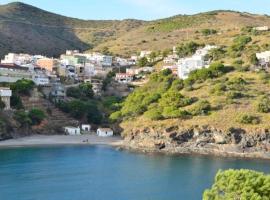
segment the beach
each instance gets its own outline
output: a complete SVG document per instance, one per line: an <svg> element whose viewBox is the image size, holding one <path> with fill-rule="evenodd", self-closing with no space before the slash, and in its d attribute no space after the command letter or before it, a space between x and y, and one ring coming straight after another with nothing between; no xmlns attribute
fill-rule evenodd
<svg viewBox="0 0 270 200"><path fill-rule="evenodd" d="M117 146L121 145L123 139L119 136L109 137L99 137L95 135L90 134L88 135L78 135L74 136L66 135L49 135L51 136L43 135L36 135L19 138L2 141L0 141L0 148L3 147L10 147L29 146L52 145L69 145L67 144L74 145L102 145Z"/></svg>

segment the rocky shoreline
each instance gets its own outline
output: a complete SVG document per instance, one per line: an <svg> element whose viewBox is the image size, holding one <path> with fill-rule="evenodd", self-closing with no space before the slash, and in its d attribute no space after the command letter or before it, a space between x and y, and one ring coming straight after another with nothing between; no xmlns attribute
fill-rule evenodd
<svg viewBox="0 0 270 200"><path fill-rule="evenodd" d="M270 159L270 133L266 130L262 130L247 134L245 130L232 128L226 132L212 128L206 127L199 127L187 129L182 129L178 127L171 127L163 130L157 130L154 128L144 128L131 131L126 135L122 145L123 148L133 151L137 151L147 153L160 153L177 155L178 154L195 154L216 156L223 157L255 158L266 159Z"/></svg>

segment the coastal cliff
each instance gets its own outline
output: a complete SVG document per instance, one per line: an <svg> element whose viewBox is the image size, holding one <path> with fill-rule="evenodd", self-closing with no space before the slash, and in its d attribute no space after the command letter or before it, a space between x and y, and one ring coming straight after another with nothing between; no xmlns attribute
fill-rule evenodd
<svg viewBox="0 0 270 200"><path fill-rule="evenodd" d="M262 129L252 133L248 133L243 129L239 129L231 128L225 132L209 126L205 126L201 127L197 126L186 129L179 126L174 126L163 129L152 127L129 130L129 133L124 132L124 146L129 149L133 150L137 150L145 152L158 152L172 154L193 154L191 153L207 155L230 156L252 158L261 158L270 159L270 132L266 129Z"/></svg>

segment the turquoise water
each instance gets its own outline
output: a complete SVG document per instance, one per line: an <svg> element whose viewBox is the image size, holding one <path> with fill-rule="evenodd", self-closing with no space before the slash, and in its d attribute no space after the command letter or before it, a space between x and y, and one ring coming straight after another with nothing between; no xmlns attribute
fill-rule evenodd
<svg viewBox="0 0 270 200"><path fill-rule="evenodd" d="M44 147L0 149L0 199L3 200L192 200L201 199L202 192L211 185L214 177L218 169L239 168L246 168L258 170L266 172L270 172L270 161L256 160L226 159L192 156L179 156L147 155L132 153L125 151L118 151L109 147L97 146L62 146L60 147Z"/></svg>

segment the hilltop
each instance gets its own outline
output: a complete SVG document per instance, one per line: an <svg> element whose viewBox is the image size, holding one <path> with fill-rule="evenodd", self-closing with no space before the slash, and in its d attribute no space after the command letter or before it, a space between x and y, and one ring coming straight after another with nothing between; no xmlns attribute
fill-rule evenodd
<svg viewBox="0 0 270 200"><path fill-rule="evenodd" d="M44 10L19 2L18 2L0 6L0 39L1 57L8 52L23 52L33 54L44 54L48 56L57 56L62 53L67 49L78 49L82 51L87 50L107 40L111 40L143 24L143 21L135 20L125 20L121 21L117 20L82 20L63 16L48 12Z"/></svg>
<svg viewBox="0 0 270 200"><path fill-rule="evenodd" d="M44 54L48 56L57 56L62 53L67 49L78 49L83 51L90 50L103 50L104 47L108 47L111 52L115 54L128 55L135 53L141 50L164 50L181 43L190 40L198 41L206 43L214 43L220 45L229 45L232 41L232 37L241 33L242 28L248 26L261 26L266 25L270 26L270 17L265 15L258 15L247 13L243 13L232 11L215 11L190 15L179 15L168 18L151 21L145 21L132 19L122 20L82 20L58 15L20 2L16 2L0 6L0 39L1 57L8 52L23 52L33 54ZM208 28L214 29L219 33L212 37L201 34L201 30ZM265 41L267 36L258 38L258 42Z"/></svg>

